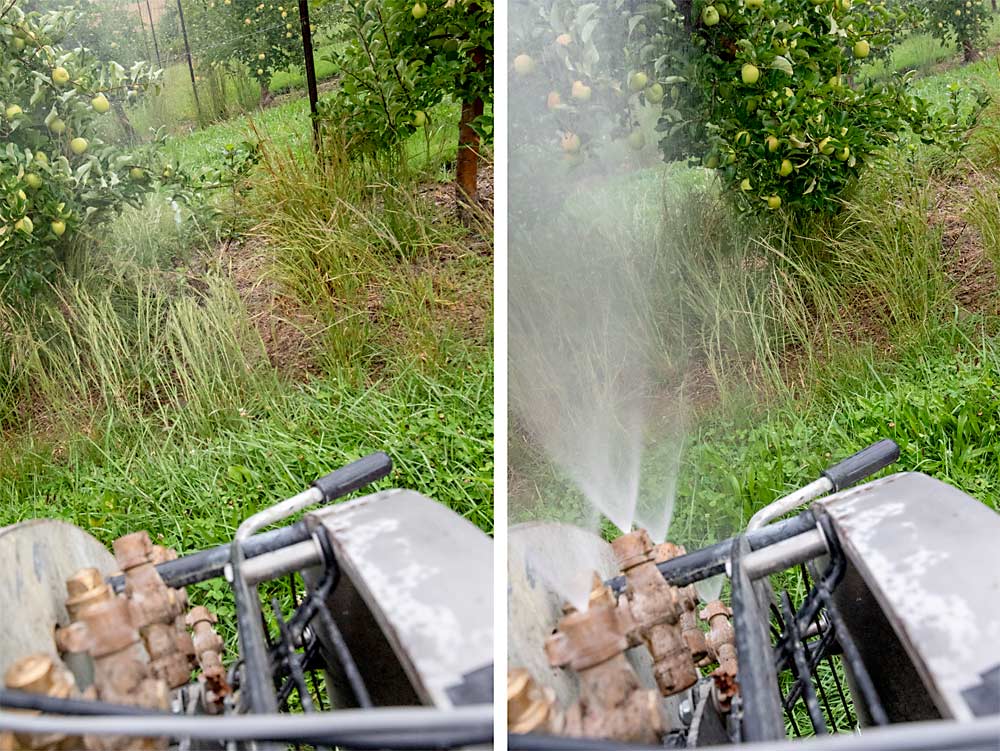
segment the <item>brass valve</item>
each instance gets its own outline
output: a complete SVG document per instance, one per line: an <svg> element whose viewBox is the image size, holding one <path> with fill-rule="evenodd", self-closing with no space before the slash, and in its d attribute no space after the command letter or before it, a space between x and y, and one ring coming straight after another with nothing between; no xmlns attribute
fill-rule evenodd
<svg viewBox="0 0 1000 751"><path fill-rule="evenodd" d="M700 613L700 617L709 623L710 629L706 640L719 666L711 673L714 681L713 700L720 711L727 712L731 708L732 698L739 692L739 686L737 681L738 671L737 651L735 645L735 631L731 622L732 610L718 599L709 603Z"/></svg>
<svg viewBox="0 0 1000 751"><path fill-rule="evenodd" d="M508 730L513 733L527 733L538 732L548 734L558 734L562 731L564 721L561 713L556 706L554 694L551 688L540 687L525 668L516 668L508 671L507 707L508 711Z"/></svg>
<svg viewBox="0 0 1000 751"><path fill-rule="evenodd" d="M222 710L224 697L232 691L226 679L226 673L221 657L224 646L223 640L214 629L214 625L217 621L217 616L202 605L191 609L185 618L185 624L193 630L192 646L201 669L199 680L203 685L206 710L214 713Z"/></svg>
<svg viewBox="0 0 1000 751"><path fill-rule="evenodd" d="M707 638L707 642L720 666L725 673L735 676L738 670L737 655L735 645L735 632L731 622L732 610L718 599L709 603L700 613L701 619L709 623L710 628Z"/></svg>
<svg viewBox="0 0 1000 751"><path fill-rule="evenodd" d="M75 694L75 686L73 676L58 659L48 654L38 653L21 658L11 665L4 677L4 683L8 689L58 698L69 698ZM38 734L12 733L5 742L12 748L36 751L52 751L81 747L83 742L80 738L69 738L65 735L56 733Z"/></svg>
<svg viewBox="0 0 1000 751"><path fill-rule="evenodd" d="M153 675L164 680L172 689L186 684L190 676L189 654L193 652L181 615L187 596L165 585L154 565L155 551L147 532L139 531L116 539L113 544L116 559L125 576L125 594L130 612L130 620L139 630L150 658L150 669Z"/></svg>
<svg viewBox="0 0 1000 751"><path fill-rule="evenodd" d="M612 542L612 547L627 581L621 608L628 608L630 624L633 630L633 641L638 637L647 647L654 661L653 670L661 695L669 696L685 690L697 682L699 676L683 633L681 619L683 595L665 581L656 566L654 546L646 530L639 529L618 538Z"/></svg>
<svg viewBox="0 0 1000 751"><path fill-rule="evenodd" d="M656 690L643 689L638 677L625 655L628 644L623 620L609 588L601 584L592 592L588 609L582 612L569 608L567 614L560 620L556 631L546 640L545 651L551 665L575 670L579 681L579 699L566 711L563 734L574 737L595 737L638 743L657 743L667 728L661 702Z"/></svg>
<svg viewBox="0 0 1000 751"><path fill-rule="evenodd" d="M692 660L697 666L709 658L709 650L703 631L699 628L697 615L698 595L693 585L688 585L682 588L677 588L680 611L679 619L683 636L691 654ZM654 553L654 561L658 564L686 554L686 549L682 546L667 542L656 546Z"/></svg>

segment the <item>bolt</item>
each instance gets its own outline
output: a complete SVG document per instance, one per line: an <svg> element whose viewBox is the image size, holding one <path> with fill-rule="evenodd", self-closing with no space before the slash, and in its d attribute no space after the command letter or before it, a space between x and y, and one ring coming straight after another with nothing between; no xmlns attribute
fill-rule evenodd
<svg viewBox="0 0 1000 751"><path fill-rule="evenodd" d="M678 709L680 720L685 726L689 726L693 720L693 706L690 698L685 698L680 704Z"/></svg>

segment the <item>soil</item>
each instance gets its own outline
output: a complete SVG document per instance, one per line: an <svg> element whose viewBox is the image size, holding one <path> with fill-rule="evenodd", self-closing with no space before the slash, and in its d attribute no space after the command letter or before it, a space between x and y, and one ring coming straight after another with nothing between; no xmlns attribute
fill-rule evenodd
<svg viewBox="0 0 1000 751"><path fill-rule="evenodd" d="M322 344L322 323L294 298L283 291L281 283L273 278L270 253L264 241L252 237L223 242L207 262L219 268L231 278L255 328L259 333L272 366L293 380L306 379L321 372L317 354ZM429 303L430 329L435 332L451 329L470 341L486 343L491 335L492 291L469 290L462 276L453 270L458 259L471 253L484 256L492 256L493 164L482 164L479 178L479 199L482 219L460 245L441 245L425 256L404 264L397 272L430 278L434 299ZM442 184L434 182L420 188L419 193L441 210L442 215L454 216L458 210L453 183ZM382 292L376 284L369 291L367 307L369 319L386 327L392 337L393 322L384 320ZM189 281L196 285L198 274L194 273ZM378 363L372 363L376 379Z"/></svg>
<svg viewBox="0 0 1000 751"><path fill-rule="evenodd" d="M954 284L956 299L962 307L971 312L996 312L997 302L998 277L992 263L985 252L983 239L979 230L965 218L965 212L972 203L974 193L984 185L983 177L974 172L953 177L937 186L937 200L929 218L931 226L940 227L942 232L942 256L947 274Z"/></svg>
<svg viewBox="0 0 1000 751"><path fill-rule="evenodd" d="M300 304L281 289L280 283L273 278L270 256L266 247L261 241L249 237L225 242L219 246L210 261L231 278L252 323L260 336L271 365L290 378L303 379L320 372L314 354L322 328L319 322L304 310Z"/></svg>

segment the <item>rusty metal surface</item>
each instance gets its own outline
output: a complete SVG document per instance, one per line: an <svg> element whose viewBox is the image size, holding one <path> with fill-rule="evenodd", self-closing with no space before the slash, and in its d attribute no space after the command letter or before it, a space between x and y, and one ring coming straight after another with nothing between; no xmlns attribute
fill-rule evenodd
<svg viewBox="0 0 1000 751"><path fill-rule="evenodd" d="M410 490L389 490L314 512L306 517L313 530L320 524L326 529L341 568L354 585L389 640L421 702L444 708L454 706L447 689L462 682L465 676L493 663L492 541L482 531L441 504Z"/></svg>
<svg viewBox="0 0 1000 751"><path fill-rule="evenodd" d="M574 525L555 522L529 522L512 526L508 533L508 666L526 668L539 684L552 688L561 706L567 706L578 698L578 684L574 675L549 665L542 645L563 613L564 596L557 592L551 577L552 569L559 569L565 572L579 571L578 579L586 585L595 571L603 581L618 574L618 567L610 544L591 532ZM627 651L628 659L645 686L653 686L652 660L647 650L643 647Z"/></svg>
<svg viewBox="0 0 1000 751"><path fill-rule="evenodd" d="M0 627L0 673L4 673L17 659L35 653L55 653L54 626L68 624L70 620L64 605L67 597L66 580L83 568L94 567L106 577L117 569L114 557L93 537L77 527L61 521L40 519L25 522L0 529L0 572L0 600L5 614L15 614L4 619Z"/></svg>
<svg viewBox="0 0 1000 751"><path fill-rule="evenodd" d="M942 716L966 721L974 716L962 692L980 683L982 675L1000 663L1000 567L995 562L1000 545L1000 516L976 500L950 486L920 473L901 473L831 496L816 505L829 513L844 550L885 613Z"/></svg>

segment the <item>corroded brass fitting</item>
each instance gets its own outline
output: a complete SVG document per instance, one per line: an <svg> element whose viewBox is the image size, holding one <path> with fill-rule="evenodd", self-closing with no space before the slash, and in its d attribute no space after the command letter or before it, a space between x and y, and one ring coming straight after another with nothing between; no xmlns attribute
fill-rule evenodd
<svg viewBox="0 0 1000 751"><path fill-rule="evenodd" d="M13 663L5 674L4 681L8 689L58 698L69 698L75 694L75 685L73 676L57 658L43 653L37 653L25 657ZM12 733L5 742L12 748L50 751L80 747L83 743L80 738L69 738L63 734L34 734Z"/></svg>
<svg viewBox="0 0 1000 751"><path fill-rule="evenodd" d="M562 715L555 703L555 696L551 688L543 688L536 683L530 673L525 668L516 668L508 671L507 714L508 730L513 733L527 733L538 732L546 734L560 734L563 728L564 720Z"/></svg>
<svg viewBox="0 0 1000 751"><path fill-rule="evenodd" d="M71 621L77 621L88 606L111 598L113 594L110 587L105 583L104 578L96 568L85 568L77 572L66 581L68 597L65 603Z"/></svg>
<svg viewBox="0 0 1000 751"><path fill-rule="evenodd" d="M128 601L132 622L140 631L150 658L150 670L155 677L163 679L172 689L186 684L190 676L190 656L194 651L181 618L186 600L185 594L166 586L155 567L155 560L167 560L169 555L166 548L154 548L146 531L140 531L118 538L113 544L116 560L124 572L125 580L124 594Z"/></svg>
<svg viewBox="0 0 1000 751"><path fill-rule="evenodd" d="M545 641L545 651L550 665L568 668L578 672L587 669L607 660L628 648L628 643L616 608L608 605L592 605L584 612L572 610L560 620L557 631Z"/></svg>
<svg viewBox="0 0 1000 751"><path fill-rule="evenodd" d="M217 622L217 617L204 606L197 606L186 615L185 622L193 631L192 643L201 671L199 679L203 686L206 710L214 713L222 710L224 697L232 691L226 679L226 673L221 657L224 646L223 640L212 626Z"/></svg>
<svg viewBox="0 0 1000 751"><path fill-rule="evenodd" d="M709 657L709 651L704 634L699 627L697 615L698 595L693 585L689 585L682 588L676 588L679 608L679 619L683 637L691 654L692 660L697 666ZM656 546L654 550L654 562L658 564L686 554L686 549L682 546L667 542Z"/></svg>
<svg viewBox="0 0 1000 751"><path fill-rule="evenodd" d="M111 702L160 709L169 708L169 689L166 683L151 676L149 654L137 628L133 623L134 611L127 597L114 594L96 569L82 569L67 580L67 611L74 620L67 626L56 630L56 643L62 653L88 654L93 664L93 685L86 691L91 697ZM89 736L73 748L85 747L93 751L115 751L127 749L161 749L166 747L167 739L142 739L108 736ZM173 645L175 636L171 632L154 634L153 649L161 649L165 638Z"/></svg>
<svg viewBox="0 0 1000 751"><path fill-rule="evenodd" d="M692 660L691 652L684 638L680 621L681 609L677 590L665 581L656 566L652 541L645 530L639 529L618 538L611 544L627 582L620 608L629 610L629 617L623 617L622 621L629 621L633 632L632 642L636 640L635 635L646 645L654 661L653 671L662 696L669 696L688 688L698 681L698 673Z"/></svg>
<svg viewBox="0 0 1000 751"><path fill-rule="evenodd" d="M583 612L571 610L560 621L556 631L546 640L545 649L551 665L575 670L579 680L579 698L566 712L562 734L575 737L598 737L628 742L657 743L667 728L661 703L656 691L643 689L637 675L625 656L628 643L623 622L609 589L600 584L601 591L592 592L589 608Z"/></svg>
<svg viewBox="0 0 1000 751"><path fill-rule="evenodd" d="M735 632L731 622L732 610L718 599L709 603L700 613L701 619L709 623L710 628L707 638L707 642L724 673L735 676L738 671L737 655L735 645Z"/></svg>

